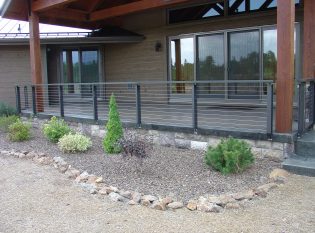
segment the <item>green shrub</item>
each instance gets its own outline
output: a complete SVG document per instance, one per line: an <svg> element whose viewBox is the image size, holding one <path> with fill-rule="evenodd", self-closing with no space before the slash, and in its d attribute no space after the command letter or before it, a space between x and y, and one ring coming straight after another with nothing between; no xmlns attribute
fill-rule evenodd
<svg viewBox="0 0 315 233"><path fill-rule="evenodd" d="M120 153L122 149L120 143L119 145L119 140L122 139L123 135L123 130L118 110L117 111L117 106L114 94L112 94L110 99L109 108L109 114L108 121L106 125L107 132L103 142L104 149L106 153Z"/></svg>
<svg viewBox="0 0 315 233"><path fill-rule="evenodd" d="M31 125L27 123L23 123L19 118L17 121L9 126L9 133L8 135L10 140L13 141L24 141L30 139L30 131Z"/></svg>
<svg viewBox="0 0 315 233"><path fill-rule="evenodd" d="M66 153L70 153L83 152L87 151L92 145L91 139L79 133L74 133L76 134L68 134L59 139L58 146L62 152Z"/></svg>
<svg viewBox="0 0 315 233"><path fill-rule="evenodd" d="M46 124L44 125L43 130L44 135L52 142L57 143L61 137L62 137L65 135L70 133L71 131L70 127L62 120L57 119L57 117L53 116L50 121Z"/></svg>
<svg viewBox="0 0 315 233"><path fill-rule="evenodd" d="M7 132L8 132L9 128L10 125L16 122L19 118L18 116L13 115L11 116L4 116L0 117L0 131Z"/></svg>
<svg viewBox="0 0 315 233"><path fill-rule="evenodd" d="M14 115L16 114L16 110L12 107L4 103L0 103L0 116L9 116Z"/></svg>
<svg viewBox="0 0 315 233"><path fill-rule="evenodd" d="M223 173L224 174L234 173L238 173L243 171L251 165L254 161L254 157L251 151L250 147L245 141L232 138L227 139L223 140L219 143L217 147L213 148L209 147L205 157L206 164Z"/></svg>

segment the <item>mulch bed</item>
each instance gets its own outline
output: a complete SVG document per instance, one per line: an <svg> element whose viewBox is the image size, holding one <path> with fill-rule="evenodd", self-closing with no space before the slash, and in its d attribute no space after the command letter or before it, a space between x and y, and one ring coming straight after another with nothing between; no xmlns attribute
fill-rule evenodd
<svg viewBox="0 0 315 233"><path fill-rule="evenodd" d="M123 190L137 191L146 194L150 194L163 197L170 196L184 201L204 195L211 194L235 193L256 187L265 183L270 172L275 168L280 167L279 163L265 159L256 159L255 164L243 173L225 176L208 167L204 162L204 152L193 150L186 150L170 147L154 146L150 153L148 158L144 160L140 172L139 165L136 158L125 158L121 155L106 155L103 150L102 145L102 139L95 137L92 138L93 146L87 153L81 154L63 154L55 144L51 143L44 137L39 129L33 129L32 133L33 137L30 141L17 143L9 141L4 133L0 133L0 147L8 150L12 149L30 151L42 152L52 157L59 156L63 157L66 161L74 167L80 170L103 177L106 184L118 187Z"/></svg>

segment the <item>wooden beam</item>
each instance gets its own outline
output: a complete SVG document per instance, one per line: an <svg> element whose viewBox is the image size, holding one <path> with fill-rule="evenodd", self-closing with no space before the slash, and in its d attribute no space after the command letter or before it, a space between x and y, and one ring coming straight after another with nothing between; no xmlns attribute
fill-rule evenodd
<svg viewBox="0 0 315 233"><path fill-rule="evenodd" d="M139 1L138 1L118 6L97 11L91 13L90 18L91 21L94 21L106 19L110 18L129 14L147 10L166 7L172 6L178 4L186 3L189 2L193 2L190 0L167 0L169 1L161 0L154 0L156 1L148 0L141 0Z"/></svg>
<svg viewBox="0 0 315 233"><path fill-rule="evenodd" d="M306 79L314 78L315 66L315 22L314 18L315 6L315 1L313 0L304 0L304 33L303 54L303 78Z"/></svg>
<svg viewBox="0 0 315 233"><path fill-rule="evenodd" d="M41 53L40 41L39 28L39 19L38 15L34 12L31 12L31 15L29 16L29 20L30 42L30 58L31 72L32 84L35 85L41 85L42 83L42 74ZM36 89L36 96L37 110L38 112L42 112L44 111L43 98L43 91L41 86L37 86Z"/></svg>
<svg viewBox="0 0 315 233"><path fill-rule="evenodd" d="M90 13L93 12L100 3L100 0L90 0L89 3L89 8L86 10Z"/></svg>
<svg viewBox="0 0 315 233"><path fill-rule="evenodd" d="M292 132L293 100L294 88L294 37L295 5L295 0L278 0L277 13L277 59L278 57L277 65L276 98L276 133L288 133Z"/></svg>
<svg viewBox="0 0 315 233"><path fill-rule="evenodd" d="M38 1L33 0L32 5L32 11L35 12L39 12L48 10L54 8L59 7L66 4L77 1L78 0L36 0Z"/></svg>
<svg viewBox="0 0 315 233"><path fill-rule="evenodd" d="M48 11L40 13L40 16L43 17L57 18L61 19L65 19L75 21L83 22L87 21L88 15L86 12L80 10L76 10L65 8L55 8L57 9L52 9Z"/></svg>

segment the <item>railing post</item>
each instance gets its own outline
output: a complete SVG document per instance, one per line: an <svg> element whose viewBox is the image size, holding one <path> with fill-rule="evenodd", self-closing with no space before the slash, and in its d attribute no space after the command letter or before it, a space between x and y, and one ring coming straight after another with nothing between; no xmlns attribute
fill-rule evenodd
<svg viewBox="0 0 315 233"><path fill-rule="evenodd" d="M192 93L192 126L195 132L197 132L198 126L198 117L197 96L197 84L195 83L193 84Z"/></svg>
<svg viewBox="0 0 315 233"><path fill-rule="evenodd" d="M92 88L93 94L93 110L94 120L97 121L98 121L98 110L97 95L97 86L95 85L93 85L93 90Z"/></svg>
<svg viewBox="0 0 315 233"><path fill-rule="evenodd" d="M137 125L139 127L141 127L142 122L141 121L141 91L140 84L136 84L136 109Z"/></svg>
<svg viewBox="0 0 315 233"><path fill-rule="evenodd" d="M315 82L313 81L312 80L310 84L311 86L310 85L311 91L311 99L312 103L311 101L312 115L312 127L315 123Z"/></svg>
<svg viewBox="0 0 315 233"><path fill-rule="evenodd" d="M305 127L305 84L306 83L302 82L298 85L299 95L299 99L298 116L298 136L301 136L303 134Z"/></svg>
<svg viewBox="0 0 315 233"><path fill-rule="evenodd" d="M64 115L64 105L63 90L63 86L61 85L59 85L59 97L60 113L60 117L62 117L63 119Z"/></svg>
<svg viewBox="0 0 315 233"><path fill-rule="evenodd" d="M20 91L20 87L18 86L16 86L16 109L18 114L21 114L21 102Z"/></svg>
<svg viewBox="0 0 315 233"><path fill-rule="evenodd" d="M273 83L268 83L267 86L267 136L270 140L272 138L273 132Z"/></svg>
<svg viewBox="0 0 315 233"><path fill-rule="evenodd" d="M33 109L33 115L36 115L37 113L37 108L36 104L37 106L36 99L36 87L34 86L32 86L32 101L33 107L32 105Z"/></svg>
<svg viewBox="0 0 315 233"><path fill-rule="evenodd" d="M26 109L29 108L28 94L28 90L27 86L24 86L24 99L25 103L24 101L25 107Z"/></svg>

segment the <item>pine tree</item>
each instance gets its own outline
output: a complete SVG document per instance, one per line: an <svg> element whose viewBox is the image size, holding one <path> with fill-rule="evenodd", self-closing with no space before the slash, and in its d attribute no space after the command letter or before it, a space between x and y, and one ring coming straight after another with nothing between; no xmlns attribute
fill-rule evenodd
<svg viewBox="0 0 315 233"><path fill-rule="evenodd" d="M110 98L109 108L109 112L108 121L106 125L107 132L103 142L104 149L106 153L120 153L121 151L121 147L119 143L119 141L123 136L123 130L118 110L117 111L117 106L114 94L112 94Z"/></svg>

